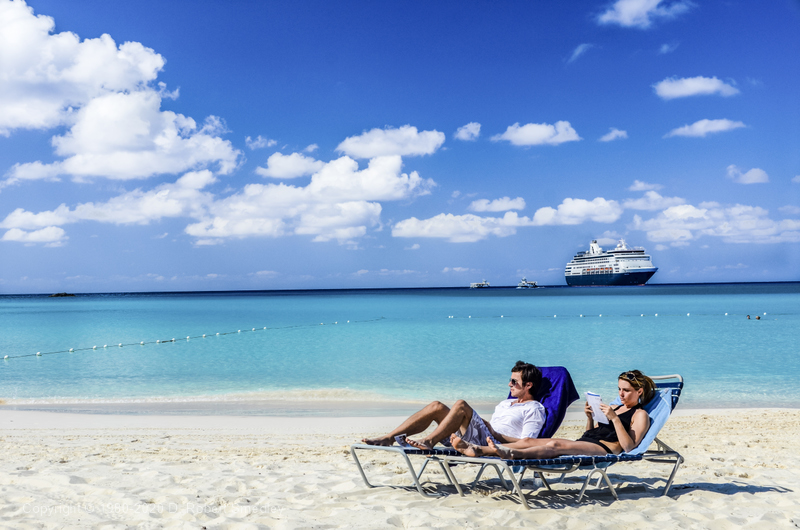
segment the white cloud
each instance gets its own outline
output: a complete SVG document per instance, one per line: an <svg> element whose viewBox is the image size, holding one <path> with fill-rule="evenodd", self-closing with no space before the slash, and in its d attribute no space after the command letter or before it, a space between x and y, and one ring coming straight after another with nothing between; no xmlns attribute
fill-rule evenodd
<svg viewBox="0 0 800 530"><path fill-rule="evenodd" d="M727 131L739 128L745 127L744 123L740 121L733 121L726 119L718 119L712 120L706 119L702 119L690 125L685 125L682 127L674 129L665 135L664 138L677 136L692 137L704 137L709 134Z"/></svg>
<svg viewBox="0 0 800 530"><path fill-rule="evenodd" d="M668 100L678 98L702 95L712 95L717 94L723 96L730 96L739 94L740 90L714 77L709 78L701 76L690 78L678 78L674 77L665 79L653 86L657 95L663 99Z"/></svg>
<svg viewBox="0 0 800 530"><path fill-rule="evenodd" d="M800 242L800 221L792 220L774 221L768 217L768 211L762 208L738 204L728 207L724 207L716 203L701 203L699 207L687 204L668 208L651 219L644 220L638 215L634 216L631 229L646 231L648 240L659 243L668 243L674 246L687 244L703 236L720 237L723 241L731 243L767 243Z"/></svg>
<svg viewBox="0 0 800 530"><path fill-rule="evenodd" d="M318 149L320 147L316 144L315 143L308 145L303 151L307 153L312 153Z"/></svg>
<svg viewBox="0 0 800 530"><path fill-rule="evenodd" d="M254 273L250 273L250 275L252 275L260 277L273 277L279 275L280 273L276 271L268 270L262 270Z"/></svg>
<svg viewBox="0 0 800 530"><path fill-rule="evenodd" d="M33 10L22 1L4 2L0 3L0 67L3 73L0 85L0 134L7 135L14 129L45 129L68 123L71 119L73 109L81 107L93 98L116 92L137 90L155 79L165 62L162 56L136 42L126 42L118 47L107 33L98 38L82 40L72 32L51 34L55 26L53 19L42 15L34 16Z"/></svg>
<svg viewBox="0 0 800 530"><path fill-rule="evenodd" d="M364 236L369 228L380 224L381 205L377 201L401 200L428 193L434 182L420 178L416 171L409 174L401 173L402 161L400 156L377 157L371 160L365 169L359 171L357 162L346 156L327 163L313 175L309 184L304 187L289 186L284 184L249 184L240 192L209 205L207 214L197 222L186 227L187 233L202 240L215 240L263 236L276 237L293 234L314 236L314 241L327 241L335 239L342 243L352 243L352 239Z"/></svg>
<svg viewBox="0 0 800 530"><path fill-rule="evenodd" d="M61 226L82 221L92 221L116 224L146 224L167 217L201 217L206 208L213 200L211 193L200 191L217 180L209 170L185 174L174 183L162 184L147 192L137 189L115 197L104 203L82 203L71 209L63 204L53 210L34 213L18 208L6 216L0 224L0 228L11 228L34 229L56 225Z"/></svg>
<svg viewBox="0 0 800 530"><path fill-rule="evenodd" d="M476 122L471 122L458 128L454 136L456 139L464 141L472 141L476 140L479 136L481 127L481 124Z"/></svg>
<svg viewBox="0 0 800 530"><path fill-rule="evenodd" d="M557 208L547 207L538 209L532 218L521 217L515 212L508 212L502 217L483 217L472 214L456 215L443 213L428 219L421 220L414 217L396 223L392 230L393 237L422 237L445 238L452 242L475 242L486 238L491 235L505 237L515 234L518 227L552 225L572 225L590 221L607 223L617 221L623 210L616 201L597 198L591 201L567 198Z"/></svg>
<svg viewBox="0 0 800 530"><path fill-rule="evenodd" d="M277 144L276 140L265 138L260 135L253 139L249 136L245 137L245 142L247 147L252 150L255 150L268 147L271 147Z"/></svg>
<svg viewBox="0 0 800 530"><path fill-rule="evenodd" d="M609 132L600 138L599 141L604 142L609 142L618 139L627 139L628 135L626 131L617 129L612 127Z"/></svg>
<svg viewBox="0 0 800 530"><path fill-rule="evenodd" d="M65 158L48 164L40 161L17 164L10 169L0 187L25 180L56 179L61 175L70 175L76 180L98 177L125 180L205 168L217 164L219 173L230 173L237 165L241 153L220 137L226 131L221 119L212 116L200 127L189 117L160 109L163 98L177 98L177 92L167 92L164 83L152 85L164 65L164 59L152 50L132 41L118 46L109 35L82 41L73 33L50 34L55 25L51 17L37 16L21 1L12 2L2 1L0 5L0 134L7 134L16 129L44 129L59 126L68 126L67 133L51 138L57 156Z"/></svg>
<svg viewBox="0 0 800 530"><path fill-rule="evenodd" d="M417 250L421 248L419 244L417 242L409 247L405 247L404 250Z"/></svg>
<svg viewBox="0 0 800 530"><path fill-rule="evenodd" d="M266 168L259 167L254 171L258 174L265 177L289 179L312 174L324 167L325 163L303 155L299 153L293 153L287 156L277 152L268 157Z"/></svg>
<svg viewBox="0 0 800 530"><path fill-rule="evenodd" d="M491 140L496 142L502 140L508 140L512 145L523 146L540 145L544 144L557 145L566 142L582 140L572 127L568 121L558 121L553 125L544 123L540 124L531 123L521 126L517 123L510 125L504 133L493 136Z"/></svg>
<svg viewBox="0 0 800 530"><path fill-rule="evenodd" d="M469 268L459 267L447 267L443 268L442 273L457 272L469 272L470 270Z"/></svg>
<svg viewBox="0 0 800 530"><path fill-rule="evenodd" d="M791 180L791 182L796 183L800 183L800 175L795 175Z"/></svg>
<svg viewBox="0 0 800 530"><path fill-rule="evenodd" d="M364 170L359 170L357 162L346 156L329 162L313 176L306 187L289 186L284 184L249 184L241 191L220 200L202 189L215 182L216 178L210 170L187 173L173 184L163 184L149 191L136 190L127 192L104 203L82 203L71 209L63 204L54 210L35 213L18 208L0 222L0 228L35 229L84 221L93 221L117 224L145 224L166 217L185 217L197 220L186 227L185 232L196 238L196 245L220 244L226 239L264 236L275 237L294 234L314 236L314 241L328 241L332 239L352 245L353 238L365 236L369 227L380 226L381 201L404 200L428 193L434 182L422 179L415 171L410 174L401 173L402 161L399 156L374 158Z"/></svg>
<svg viewBox="0 0 800 530"><path fill-rule="evenodd" d="M685 199L678 197L664 197L655 191L647 191L642 198L636 199L628 199L623 202L623 207L627 209L644 210L652 211L665 209L674 206L685 204Z"/></svg>
<svg viewBox="0 0 800 530"><path fill-rule="evenodd" d="M786 215L800 215L800 207L792 205L787 205L779 208L778 209L780 212Z"/></svg>
<svg viewBox="0 0 800 530"><path fill-rule="evenodd" d="M734 165L729 165L727 169L727 177L740 184L769 183L769 178L766 172L759 168L753 168L743 173L741 169Z"/></svg>
<svg viewBox="0 0 800 530"><path fill-rule="evenodd" d="M627 189L630 191L642 191L655 190L659 190L663 188L663 186L659 184L652 184L637 180L634 180L634 183Z"/></svg>
<svg viewBox="0 0 800 530"><path fill-rule="evenodd" d="M679 43L664 43L659 49L659 54L666 54L674 52L679 47Z"/></svg>
<svg viewBox="0 0 800 530"><path fill-rule="evenodd" d="M219 173L228 174L236 168L241 152L233 148L230 142L219 137L225 127L217 117L210 117L199 130L194 120L173 112L160 110L162 97L154 90L142 90L137 92L108 94L93 99L75 114L75 123L66 134L52 139L56 154L68 158L49 164L38 162L13 165L4 186L21 181L47 178L51 179L63 174L69 175L79 181L94 177L101 177L120 180L146 178L157 174L176 173L215 164Z"/></svg>
<svg viewBox="0 0 800 530"><path fill-rule="evenodd" d="M445 141L445 134L435 130L418 132L417 127L406 125L399 128L373 129L358 136L348 137L338 145L337 150L357 159L394 155L409 156L429 155L435 153Z"/></svg>
<svg viewBox="0 0 800 530"><path fill-rule="evenodd" d="M590 43L582 43L575 48L572 53L570 57L567 61L568 64L573 62L586 53L590 49L595 46Z"/></svg>
<svg viewBox="0 0 800 530"><path fill-rule="evenodd" d="M483 199L473 201L468 208L469 210L477 212L497 212L511 210L521 210L525 208L525 201L521 196L511 200L509 197L504 197L502 198L493 200Z"/></svg>
<svg viewBox="0 0 800 530"><path fill-rule="evenodd" d="M602 25L618 25L624 27L634 27L642 29L648 29L656 19L671 19L689 10L694 4L686 0L671 1L665 0L617 0L597 17L597 22Z"/></svg>
<svg viewBox="0 0 800 530"><path fill-rule="evenodd" d="M21 242L27 244L44 243L48 246L61 246L67 238L65 232L62 228L55 226L48 226L37 230L29 231L25 231L18 228L11 228L2 237L1 241L10 241Z"/></svg>
<svg viewBox="0 0 800 530"><path fill-rule="evenodd" d="M545 207L538 209L534 215L533 220L533 225L575 225L590 221L608 223L616 221L621 215L623 210L617 201L597 197L591 201L579 199L566 198L557 208Z"/></svg>

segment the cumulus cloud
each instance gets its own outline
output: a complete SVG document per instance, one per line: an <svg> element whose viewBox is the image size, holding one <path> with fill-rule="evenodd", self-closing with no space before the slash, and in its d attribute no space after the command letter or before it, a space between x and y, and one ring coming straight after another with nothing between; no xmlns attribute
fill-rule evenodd
<svg viewBox="0 0 800 530"><path fill-rule="evenodd" d="M342 243L347 243L366 234L368 228L379 224L382 207L378 201L401 200L428 193L435 184L432 180L424 180L415 171L409 174L401 173L402 161L400 156L377 157L371 160L365 169L359 171L357 161L345 156L327 163L313 175L309 184L304 187L290 186L283 184L249 184L240 192L210 204L206 215L196 223L190 224L185 231L204 243L230 238L241 238L261 236L274 237L293 234L314 236L313 240L320 242L335 239Z"/></svg>
<svg viewBox="0 0 800 530"><path fill-rule="evenodd" d="M442 271L442 273L456 272L469 272L470 270L469 268L461 267L444 267Z"/></svg>
<svg viewBox="0 0 800 530"><path fill-rule="evenodd" d="M627 189L630 191L640 191L659 190L663 188L663 186L659 184L652 184L637 180L634 180L634 183Z"/></svg>
<svg viewBox="0 0 800 530"><path fill-rule="evenodd" d="M220 118L210 116L200 127L192 118L160 109L163 98L177 98L177 92L168 93L162 83L157 87L151 85L164 64L163 57L138 43L129 42L119 46L107 35L82 41L73 33L50 34L55 24L50 17L37 16L21 1L0 3L0 66L4 74L0 88L0 134L9 134L13 129L28 128L41 129L64 125L68 127L67 133L52 138L55 154L64 159L49 163L39 161L17 164L10 169L0 187L26 180L56 179L61 175L70 175L76 180L98 177L123 180L149 177L158 174L174 174L215 165L219 173L228 174L237 166L241 152L219 136L227 132Z"/></svg>
<svg viewBox="0 0 800 530"><path fill-rule="evenodd" d="M476 140L479 136L481 127L481 124L477 122L471 122L458 128L454 136L456 139L464 141L472 141Z"/></svg>
<svg viewBox="0 0 800 530"><path fill-rule="evenodd" d="M391 155L412 156L430 155L436 152L445 141L445 134L435 130L419 132L416 127L406 125L399 128L374 129L365 132L358 136L348 137L338 145L337 150L353 158L360 159Z"/></svg>
<svg viewBox="0 0 800 530"><path fill-rule="evenodd" d="M293 153L287 156L277 152L268 157L266 168L259 167L255 170L257 174L265 177L289 179L312 174L325 166L325 163L317 160L311 157L307 157L299 153Z"/></svg>
<svg viewBox="0 0 800 530"><path fill-rule="evenodd" d="M525 208L525 201L521 196L511 200L509 197L504 197L502 198L493 200L483 199L473 201L468 208L469 210L477 212L497 212L511 210L521 210Z"/></svg>
<svg viewBox="0 0 800 530"><path fill-rule="evenodd" d="M745 172L744 173L741 169L734 165L729 165L727 168L727 178L731 179L735 182L741 184L769 183L769 178L766 172L759 168L753 168Z"/></svg>
<svg viewBox="0 0 800 530"><path fill-rule="evenodd" d="M316 144L315 143L308 145L303 151L307 153L312 153L318 149L320 147Z"/></svg>
<svg viewBox="0 0 800 530"><path fill-rule="evenodd" d="M634 216L632 229L645 231L650 242L667 243L673 246L685 245L704 236L719 237L725 242L736 243L767 243L800 242L800 221L788 219L777 221L770 219L767 210L759 207L738 204L726 207L710 202L695 206L688 204L670 207L648 220L644 220L638 215Z"/></svg>
<svg viewBox="0 0 800 530"><path fill-rule="evenodd" d="M730 96L739 94L740 90L714 77L711 78L700 76L689 78L678 78L674 77L665 79L660 82L653 85L656 94L663 99L668 100L678 98L702 95L712 95L717 94L723 96Z"/></svg>
<svg viewBox="0 0 800 530"><path fill-rule="evenodd" d="M685 204L685 199L678 197L664 197L655 191L647 191L644 196L638 199L628 199L623 202L623 207L627 209L644 210L652 211L665 209L673 206Z"/></svg>
<svg viewBox="0 0 800 530"><path fill-rule="evenodd" d="M664 138L677 136L692 137L704 137L709 134L727 131L739 128L745 127L744 123L740 121L733 121L726 119L716 119L712 120L706 119L702 119L690 125L685 125L681 127L674 129L665 135Z"/></svg>
<svg viewBox="0 0 800 530"><path fill-rule="evenodd" d="M780 212L786 215L800 215L800 207L792 205L787 205L779 208L778 209Z"/></svg>
<svg viewBox="0 0 800 530"><path fill-rule="evenodd" d="M186 173L174 183L162 184L149 191L143 191L139 189L124 193L105 202L78 204L73 210L63 204L53 210L34 213L18 208L6 216L0 224L0 228L21 229L37 229L50 226L61 226L82 221L92 221L122 225L127 224L146 224L167 217L199 217L203 215L206 207L214 201L211 193L200 191L217 180L209 170Z"/></svg>
<svg viewBox="0 0 800 530"><path fill-rule="evenodd" d="M458 215L443 213L428 219L421 220L414 217L396 223L392 230L393 237L421 237L444 238L451 242L475 242L491 236L505 237L515 234L518 227L552 225L572 225L590 221L607 223L617 221L623 210L616 201L597 198L591 201L567 198L557 208L543 207L536 211L533 218L521 217L515 212L508 212L502 217L483 217L472 214Z"/></svg>
<svg viewBox="0 0 800 530"><path fill-rule="evenodd" d="M596 18L599 25L618 25L624 27L633 27L641 29L646 29L652 26L653 22L659 19L671 19L688 11L694 4L686 0L668 1L670 0L617 0Z"/></svg>
<svg viewBox="0 0 800 530"><path fill-rule="evenodd" d="M253 139L249 136L245 137L245 142L247 147L252 150L255 150L268 147L271 147L277 144L277 141L273 139L269 139L258 135L257 138Z"/></svg>
<svg viewBox="0 0 800 530"><path fill-rule="evenodd" d="M555 145L572 141L578 141L582 139L568 121L558 121L553 125L545 123L540 124L530 123L522 126L518 123L509 126L504 133L493 136L491 140L496 142L503 140L509 141L513 145L521 146L544 145L542 144Z"/></svg>
<svg viewBox="0 0 800 530"><path fill-rule="evenodd" d="M10 241L21 242L27 244L43 243L47 246L61 246L66 239L68 239L63 229L56 226L48 226L37 230L29 231L25 231L18 228L13 228L7 231L0 240L5 241Z"/></svg>
<svg viewBox="0 0 800 530"><path fill-rule="evenodd" d="M796 183L800 183L800 175L795 175L791 180L791 182Z"/></svg>
<svg viewBox="0 0 800 530"><path fill-rule="evenodd" d="M626 131L617 129L612 127L609 132L600 138L599 141L604 142L608 142L619 139L627 139L628 135Z"/></svg>
<svg viewBox="0 0 800 530"><path fill-rule="evenodd" d="M96 39L81 40L76 34L69 32L52 34L55 24L53 18L41 15L35 16L32 9L21 1L2 1L0 5L0 66L4 75L0 84L0 133L7 136L13 129L45 129L68 123L73 110L100 96L123 91L135 91L154 80L165 64L162 56L136 42L127 42L119 46L107 33Z"/></svg>
<svg viewBox="0 0 800 530"><path fill-rule="evenodd" d="M568 64L573 62L583 55L590 49L595 46L590 43L582 43L575 48L570 56L567 61Z"/></svg>

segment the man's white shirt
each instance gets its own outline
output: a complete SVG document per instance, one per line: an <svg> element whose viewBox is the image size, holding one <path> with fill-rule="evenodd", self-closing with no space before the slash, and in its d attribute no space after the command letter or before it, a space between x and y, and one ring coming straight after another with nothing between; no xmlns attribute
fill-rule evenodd
<svg viewBox="0 0 800 530"><path fill-rule="evenodd" d="M497 405L489 423L497 433L514 438L537 438L546 420L546 414L544 406L537 401L530 401L519 404L514 397L501 402Z"/></svg>

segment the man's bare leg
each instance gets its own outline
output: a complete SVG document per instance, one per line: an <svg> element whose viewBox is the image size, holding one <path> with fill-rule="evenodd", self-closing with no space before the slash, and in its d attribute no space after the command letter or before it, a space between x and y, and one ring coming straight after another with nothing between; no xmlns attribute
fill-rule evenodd
<svg viewBox="0 0 800 530"><path fill-rule="evenodd" d="M460 429L466 431L467 427L472 419L474 411L464 400L458 400L441 421L437 421L438 425L434 431L428 436L419 440L405 440L412 446L419 449L432 449L437 443L446 438Z"/></svg>
<svg viewBox="0 0 800 530"><path fill-rule="evenodd" d="M395 436L403 434L410 435L418 434L428 428L432 422L436 421L440 425L444 421L451 409L440 402L436 401L431 403L405 420L401 425L384 436L368 439L369 438L362 439L362 442L369 445L390 446L394 444L395 440Z"/></svg>

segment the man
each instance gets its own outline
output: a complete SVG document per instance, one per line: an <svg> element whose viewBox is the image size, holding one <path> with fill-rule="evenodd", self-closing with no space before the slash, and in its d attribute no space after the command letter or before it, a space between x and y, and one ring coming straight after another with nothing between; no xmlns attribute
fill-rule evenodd
<svg viewBox="0 0 800 530"><path fill-rule="evenodd" d="M458 430L462 439L474 444L485 445L488 436L500 443L509 443L524 438L537 438L546 418L545 408L533 398L537 393L542 377L540 369L531 364L519 360L513 368L509 386L512 398L506 399L498 404L490 422L486 422L463 400L457 401L451 409L436 400L404 421L400 426L384 436L371 439L362 439L363 443L371 445L392 446L398 436L401 442L405 435L413 435L425 431L434 421L438 424L435 430L427 436L419 440L406 439L407 443L419 449L432 449L435 444L448 438Z"/></svg>

